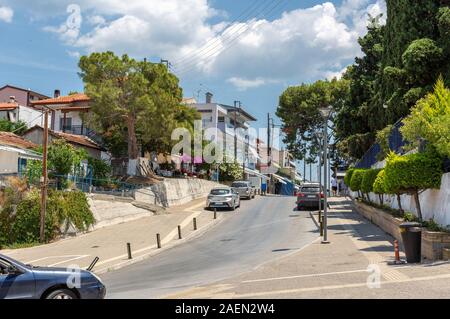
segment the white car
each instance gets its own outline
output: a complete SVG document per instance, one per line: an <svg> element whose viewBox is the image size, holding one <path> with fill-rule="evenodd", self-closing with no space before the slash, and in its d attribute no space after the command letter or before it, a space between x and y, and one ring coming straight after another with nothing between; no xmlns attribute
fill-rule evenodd
<svg viewBox="0 0 450 319"><path fill-rule="evenodd" d="M227 208L233 210L240 206L240 198L239 194L235 192L229 187L219 187L211 190L208 196L206 204L207 208Z"/></svg>

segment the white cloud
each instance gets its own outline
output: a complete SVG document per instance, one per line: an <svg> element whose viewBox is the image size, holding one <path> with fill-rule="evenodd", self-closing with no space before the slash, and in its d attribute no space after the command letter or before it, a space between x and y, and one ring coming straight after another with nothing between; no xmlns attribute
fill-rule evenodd
<svg viewBox="0 0 450 319"><path fill-rule="evenodd" d="M232 77L228 79L227 78L227 82L232 84L240 91L244 91L248 89L255 88L271 83L275 82L273 81L262 78L248 79L236 77Z"/></svg>
<svg viewBox="0 0 450 319"><path fill-rule="evenodd" d="M277 20L263 19L254 19L231 24L225 12L213 9L209 0L78 0L81 15L88 22L83 25L72 22L71 26L66 22L56 27L46 27L47 31L57 32L63 42L78 52L87 53L95 51L114 50L117 54L128 53L135 57L160 57L168 59L173 63L175 72L182 77L194 77L199 74L208 77L221 77L242 90L258 87L276 81L307 81L322 77L338 76L346 65L351 62L355 56L361 54L357 39L366 32L368 13L373 16L386 11L385 0L344 0L340 7L328 2L308 8L284 12ZM17 0L13 2L28 7L34 14L44 16L50 12L56 12L67 17L66 7L74 0L47 0L42 3L29 0ZM69 16L73 16L74 12L69 12ZM212 16L216 22L211 23Z"/></svg>
<svg viewBox="0 0 450 319"><path fill-rule="evenodd" d="M72 51L68 50L67 53L69 56L74 58L79 59L81 55L80 52L76 51Z"/></svg>
<svg viewBox="0 0 450 319"><path fill-rule="evenodd" d="M12 20L14 14L14 11L9 7L4 6L0 6L0 21L6 22L11 24Z"/></svg>

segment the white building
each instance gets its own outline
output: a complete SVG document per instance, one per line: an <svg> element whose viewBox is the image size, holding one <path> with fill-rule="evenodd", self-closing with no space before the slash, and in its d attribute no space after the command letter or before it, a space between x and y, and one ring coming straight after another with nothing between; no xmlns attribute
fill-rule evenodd
<svg viewBox="0 0 450 319"><path fill-rule="evenodd" d="M214 137L222 137L224 153L230 159L235 159L240 163L245 162L245 167L251 170L255 170L258 157L256 149L256 142L257 138L256 133L250 130L250 123L257 120L242 108L236 105L232 106L224 104L218 103L212 101L213 95L210 93L206 93L206 98L205 103L199 103L191 99L185 99L185 103L194 108L201 114L203 129L211 129L216 132Z"/></svg>
<svg viewBox="0 0 450 319"><path fill-rule="evenodd" d="M11 96L9 102L0 103L0 119L5 119L13 123L21 121L25 123L28 127L36 125L43 125L43 120L42 111L33 108L25 105L20 105L18 101L16 101L14 96Z"/></svg>

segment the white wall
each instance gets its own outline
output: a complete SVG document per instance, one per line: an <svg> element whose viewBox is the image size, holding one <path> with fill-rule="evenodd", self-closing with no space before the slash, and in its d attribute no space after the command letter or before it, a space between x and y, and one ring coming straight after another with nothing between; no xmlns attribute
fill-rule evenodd
<svg viewBox="0 0 450 319"><path fill-rule="evenodd" d="M0 150L0 174L11 174L18 173L18 153L16 153L8 151Z"/></svg>
<svg viewBox="0 0 450 319"><path fill-rule="evenodd" d="M44 118L42 112L38 110L36 110L26 106L19 106L19 108L18 113L19 111L18 119L26 123L28 128L30 128L36 125L42 126L43 128ZM49 118L49 127L50 125L50 116Z"/></svg>
<svg viewBox="0 0 450 319"><path fill-rule="evenodd" d="M450 226L450 173L448 173L443 175L440 189L429 189L419 195L419 196L423 218L426 220L432 219L443 226ZM417 214L415 203L413 196L407 195L401 195L401 202L403 210ZM393 208L398 209L397 196L388 196L384 195L384 203ZM369 198L374 202L379 203L379 199L378 195L371 193ZM356 197L357 193L352 193L352 197Z"/></svg>

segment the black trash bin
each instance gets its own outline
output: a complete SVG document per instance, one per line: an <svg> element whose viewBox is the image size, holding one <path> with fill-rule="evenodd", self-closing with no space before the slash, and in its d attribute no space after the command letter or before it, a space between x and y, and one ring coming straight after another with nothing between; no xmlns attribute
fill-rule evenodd
<svg viewBox="0 0 450 319"><path fill-rule="evenodd" d="M419 223L411 222L407 222L400 224L400 230L401 234L407 262L410 263L421 263L421 226Z"/></svg>

